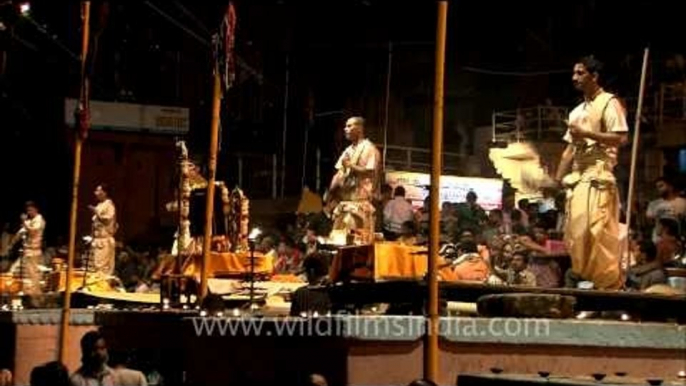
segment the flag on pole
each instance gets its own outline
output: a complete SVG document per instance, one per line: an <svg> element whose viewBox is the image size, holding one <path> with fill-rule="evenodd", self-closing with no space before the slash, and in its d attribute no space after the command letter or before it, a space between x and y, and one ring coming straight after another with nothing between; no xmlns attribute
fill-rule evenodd
<svg viewBox="0 0 686 386"><path fill-rule="evenodd" d="M88 132L90 125L90 112L88 104L88 100L82 100L78 102L75 112L75 123L80 137L83 141L87 138Z"/></svg>
<svg viewBox="0 0 686 386"><path fill-rule="evenodd" d="M230 1L220 27L218 34L214 36L216 67L220 73L222 81L222 87L224 92L231 88L235 80L236 71L235 48L235 30L237 18L233 4Z"/></svg>
<svg viewBox="0 0 686 386"><path fill-rule="evenodd" d="M90 125L89 93L88 62L89 57L88 55L90 42L89 38L90 26L90 3L86 1L81 3L81 17L83 21L83 32L84 36L82 40L81 71L81 87L78 104L74 113L76 128L81 139L85 140L87 136Z"/></svg>

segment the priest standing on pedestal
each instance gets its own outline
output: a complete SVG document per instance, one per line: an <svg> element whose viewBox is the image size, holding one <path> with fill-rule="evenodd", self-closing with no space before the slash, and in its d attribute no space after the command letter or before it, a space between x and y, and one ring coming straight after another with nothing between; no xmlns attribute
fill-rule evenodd
<svg viewBox="0 0 686 386"><path fill-rule="evenodd" d="M597 289L619 289L622 284L619 261L620 255L619 222L619 195L613 170L617 163L618 148L627 142L628 129L625 110L615 96L604 91L598 83L602 64L592 57L585 57L575 64L572 78L575 88L583 93L584 101L570 113L567 132L563 139L569 144L563 153L557 173L557 179L568 188L567 211L564 239L572 261L571 271L567 276L567 286L571 286L580 280L591 281ZM565 176L571 164L572 173Z"/></svg>
<svg viewBox="0 0 686 386"><path fill-rule="evenodd" d="M114 236L117 230L118 226L116 219L116 210L114 205L108 194L108 189L106 185L100 183L97 187L94 193L98 201L97 205L88 207L93 214L92 219L92 255L88 269L89 272L101 273L105 275L113 275L115 264L115 241Z"/></svg>
<svg viewBox="0 0 686 386"><path fill-rule="evenodd" d="M345 136L351 143L344 151L338 160L335 167L337 171L332 180L327 200L334 199L340 203L334 212L334 229L339 229L345 224L345 228L366 229L369 233L373 233L375 223L372 201L377 190L380 159L379 151L373 143L365 137L364 129L365 121L362 117L353 117L347 120L345 128Z"/></svg>

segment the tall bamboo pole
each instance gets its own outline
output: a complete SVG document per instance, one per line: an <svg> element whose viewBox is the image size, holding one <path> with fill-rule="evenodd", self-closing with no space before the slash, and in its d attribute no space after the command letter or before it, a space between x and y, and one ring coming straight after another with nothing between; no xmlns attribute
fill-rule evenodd
<svg viewBox="0 0 686 386"><path fill-rule="evenodd" d="M73 164L72 193L69 236L66 283L60 328L58 354L58 361L65 363L67 352L68 337L71 309L71 291L72 279L74 268L76 235L77 231L78 203L78 194L80 182L81 156L86 127L82 127L75 131L75 144ZM83 1L81 4L82 33L81 56L81 84L78 109L88 114L88 100L89 96L86 69L89 42L90 24L90 1ZM76 125L81 124L77 119ZM84 124L89 125L89 121Z"/></svg>
<svg viewBox="0 0 686 386"><path fill-rule="evenodd" d="M438 304L438 285L437 268L440 232L439 223L440 218L439 205L440 179L442 167L443 118L444 100L444 72L448 1L442 0L438 2L438 14L436 36L435 71L432 153L432 161L430 195L430 223L428 275L428 325L426 331L426 337L424 361L424 377L438 383L439 366L438 361L438 327L439 323Z"/></svg>
<svg viewBox="0 0 686 386"><path fill-rule="evenodd" d="M385 173L387 155L388 141L389 110L390 108L390 93L392 70L392 59L393 55L392 50L393 45L391 40L390 42L389 40L388 49L387 73L386 80L385 97L384 116L383 127L384 133L383 156L383 172Z"/></svg>
<svg viewBox="0 0 686 386"><path fill-rule="evenodd" d="M631 158L630 173L628 192L626 216L626 223L628 228L630 230L633 205L635 182L635 173L640 136L640 125L641 119L645 85L649 53L649 48L645 48L640 83L637 108L635 118L633 138ZM627 243L626 248L627 260L625 264L626 269L628 270L630 263L630 237L627 237ZM623 259L623 255L619 260ZM626 277L626 271L624 276Z"/></svg>
<svg viewBox="0 0 686 386"><path fill-rule="evenodd" d="M210 144L209 150L208 171L209 175L207 188L206 203L205 223L203 245L203 252L201 276L201 299L207 295L207 282L209 266L209 259L211 251L212 225L213 219L215 188L218 145L218 138L221 102L221 83L219 70L215 64L213 79L213 97Z"/></svg>
<svg viewBox="0 0 686 386"><path fill-rule="evenodd" d="M289 56L287 53L286 58L285 81L284 102L283 107L282 130L281 166L281 184L280 188L281 192L281 198L285 197L285 186L286 164L287 137L288 125L288 115L289 93L290 68L289 61Z"/></svg>

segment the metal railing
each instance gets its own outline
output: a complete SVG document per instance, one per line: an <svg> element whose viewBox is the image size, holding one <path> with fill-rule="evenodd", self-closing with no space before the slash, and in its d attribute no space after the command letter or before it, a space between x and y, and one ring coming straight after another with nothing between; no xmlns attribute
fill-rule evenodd
<svg viewBox="0 0 686 386"><path fill-rule="evenodd" d="M388 170L398 170L424 172L429 172L431 169L431 149L389 145L386 148L385 168ZM448 152L443 152L443 168L444 172L455 173L461 173L469 156L463 154ZM379 148L383 153L383 145Z"/></svg>
<svg viewBox="0 0 686 386"><path fill-rule="evenodd" d="M686 120L686 85L681 83L673 84L663 84L660 85L658 97L658 117L659 127L663 127L664 119L673 119Z"/></svg>
<svg viewBox="0 0 686 386"><path fill-rule="evenodd" d="M565 125L564 121L567 117L569 112L568 108L555 106L546 106L541 105L533 107L492 113L493 140L509 142L525 140L537 140L561 138L565 131Z"/></svg>

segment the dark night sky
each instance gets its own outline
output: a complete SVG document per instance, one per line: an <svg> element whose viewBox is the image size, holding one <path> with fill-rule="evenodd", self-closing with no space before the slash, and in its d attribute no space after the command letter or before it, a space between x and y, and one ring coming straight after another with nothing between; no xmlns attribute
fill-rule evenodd
<svg viewBox="0 0 686 386"><path fill-rule="evenodd" d="M225 151L248 151L279 152L284 88L285 58L290 58L289 165L300 165L308 95L313 95L315 113L342 110L366 115L372 127L381 125L388 41L395 41L390 130L410 127L416 146L427 146L429 137L436 7L434 1L347 0L323 1L242 1L236 1L238 16L237 51L244 61L263 76L259 79L244 70L239 70L238 83L227 97ZM471 72L467 68L524 72L568 69L578 55L594 53L608 64L610 87L631 97L636 92L642 49L650 43L655 60L651 74L659 81L664 57L684 51L680 33L683 16L677 1L627 1L598 0L526 1L464 0L450 3L446 92L446 125L482 126L489 123L492 110L534 105L550 97L556 105L570 105L576 100L567 73L532 77L495 76ZM70 159L62 119L62 97L76 95L78 63L66 50L79 51L78 2L38 0L32 2L32 19L47 27L47 35L25 20L13 20L7 5L2 8L0 20L13 28L16 39L11 39L8 30L0 31L0 50L7 52L7 67L0 81L1 105L0 151L5 173L3 189L11 198L0 203L0 216L14 215L28 197L36 198L60 217L66 213ZM210 75L211 55L207 47L169 21L143 1L110 2L108 17L99 12L102 2L93 2L95 28L105 20L93 73L93 98L116 101L122 89L132 90L136 102L186 106L192 108L191 146L205 150L209 121ZM220 20L224 1L149 1L206 41ZM331 138L340 127L343 115L315 120L311 140L327 152L334 152ZM292 193L298 191L299 177L289 181ZM34 154L42 154L49 162L40 161Z"/></svg>

